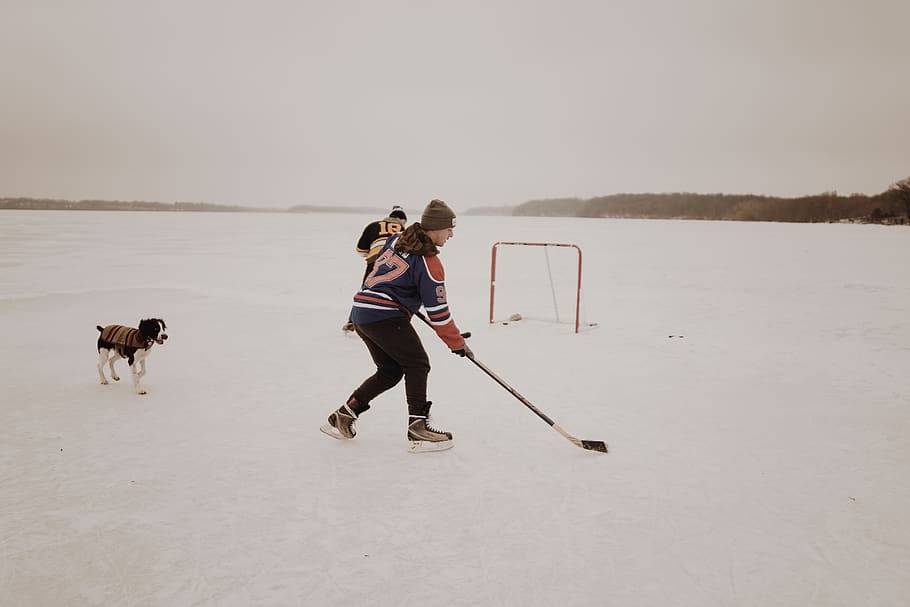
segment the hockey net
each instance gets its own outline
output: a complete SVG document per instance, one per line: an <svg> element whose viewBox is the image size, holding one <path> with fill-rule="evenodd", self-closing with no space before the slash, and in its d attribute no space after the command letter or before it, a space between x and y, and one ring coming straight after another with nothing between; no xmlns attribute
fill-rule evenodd
<svg viewBox="0 0 910 607"><path fill-rule="evenodd" d="M492 245L490 287L490 322L506 324L524 319L574 325L575 334L582 328L596 325L584 321L581 286L582 270L582 252L579 245L564 243L518 242L499 241Z"/></svg>

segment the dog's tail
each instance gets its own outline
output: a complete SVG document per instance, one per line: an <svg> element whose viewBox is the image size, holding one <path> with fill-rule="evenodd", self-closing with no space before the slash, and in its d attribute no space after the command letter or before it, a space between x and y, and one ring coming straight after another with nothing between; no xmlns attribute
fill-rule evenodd
<svg viewBox="0 0 910 607"><path fill-rule="evenodd" d="M100 332L103 332L104 328L99 325L96 325L96 329Z"/></svg>

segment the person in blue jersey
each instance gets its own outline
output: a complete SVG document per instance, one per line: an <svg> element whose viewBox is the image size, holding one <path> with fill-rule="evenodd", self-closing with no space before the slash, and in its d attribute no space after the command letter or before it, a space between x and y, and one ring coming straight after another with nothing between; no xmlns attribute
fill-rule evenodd
<svg viewBox="0 0 910 607"><path fill-rule="evenodd" d="M366 267L361 284L373 270L374 263L376 258L390 236L401 232L406 227L407 217L405 211L401 206L395 205L387 217L367 224L355 246L355 251L365 259ZM342 327L343 332L347 333L354 330L353 322L349 319Z"/></svg>
<svg viewBox="0 0 910 607"><path fill-rule="evenodd" d="M438 451L453 447L452 434L432 427L429 420L431 402L427 400L427 382L430 369L429 358L417 333L411 323L411 317L423 307L430 324L440 338L455 355L474 357L451 316L445 285L445 272L439 257L440 248L454 235L456 215L444 201L434 199L426 206L419 222L390 237L376 258L373 271L366 277L360 290L355 294L351 315L357 335L363 340L376 367L375 372L361 383L343 405L329 415L327 423L320 428L323 432L336 439L353 439L356 434L355 421L370 408L371 401L404 379L409 418L407 435L411 452Z"/></svg>

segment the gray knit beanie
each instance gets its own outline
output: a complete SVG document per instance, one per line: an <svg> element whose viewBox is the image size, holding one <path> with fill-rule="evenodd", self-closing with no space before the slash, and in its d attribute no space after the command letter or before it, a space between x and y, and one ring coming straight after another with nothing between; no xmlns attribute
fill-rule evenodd
<svg viewBox="0 0 910 607"><path fill-rule="evenodd" d="M442 230L450 228L454 228L456 224L454 211L442 200L434 199L424 209L420 223L424 230Z"/></svg>

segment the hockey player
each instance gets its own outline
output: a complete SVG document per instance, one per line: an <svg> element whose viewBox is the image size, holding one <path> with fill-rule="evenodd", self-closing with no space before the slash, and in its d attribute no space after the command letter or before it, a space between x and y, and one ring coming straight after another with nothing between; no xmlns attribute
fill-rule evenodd
<svg viewBox="0 0 910 607"><path fill-rule="evenodd" d="M383 219L372 222L365 227L356 247L356 252L365 258L366 268L363 279L367 277L372 271L375 260L389 237L404 230L407 220L403 207L396 205L392 209L388 216Z"/></svg>
<svg viewBox="0 0 910 607"><path fill-rule="evenodd" d="M433 199L424 210L420 222L389 238L376 259L374 268L355 295L351 315L356 333L364 342L376 366L376 372L364 380L341 407L329 415L327 424L320 428L323 432L337 439L352 439L356 434L354 423L369 407L373 399L396 385L404 378L409 417L408 438L410 452L437 451L453 447L452 434L432 427L429 421L431 402L427 400L427 382L430 366L427 354L418 335L411 324L411 316L423 306L430 323L438 335L455 355L474 357L451 317L447 301L444 269L438 255L440 249L454 234L455 214L445 202Z"/></svg>
<svg viewBox="0 0 910 607"><path fill-rule="evenodd" d="M390 236L400 232L405 228L407 220L406 214L401 206L395 205L388 216L383 219L371 222L364 229L355 247L357 253L365 258L366 266L361 284L371 272L376 258ZM350 319L343 325L342 330L347 333L354 330L353 325Z"/></svg>

